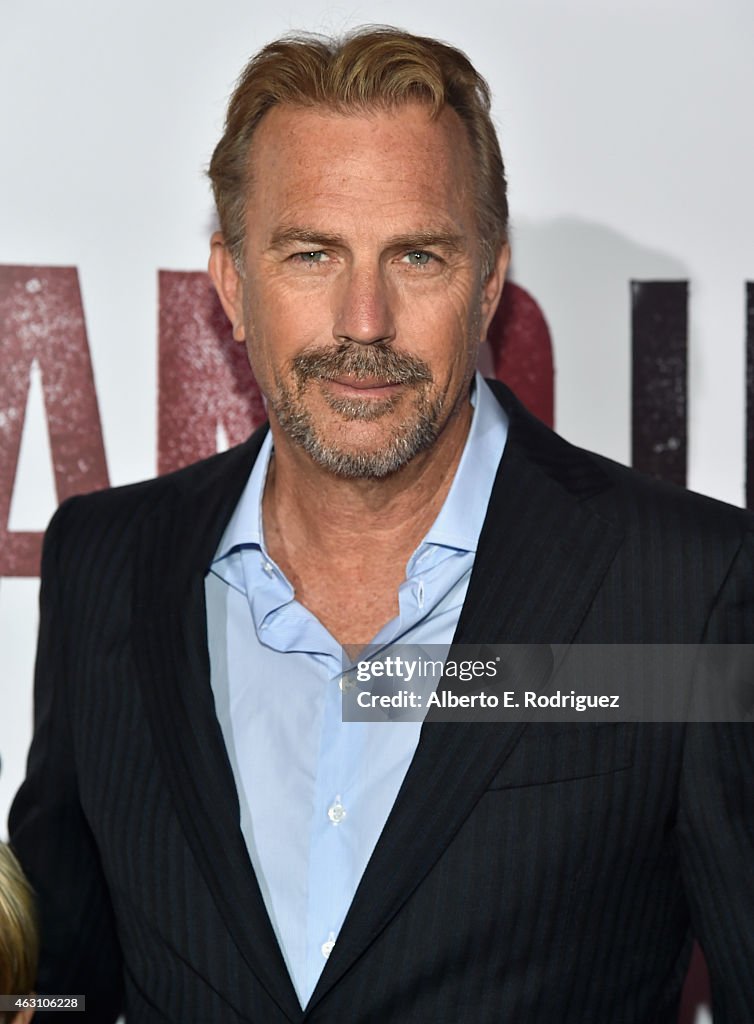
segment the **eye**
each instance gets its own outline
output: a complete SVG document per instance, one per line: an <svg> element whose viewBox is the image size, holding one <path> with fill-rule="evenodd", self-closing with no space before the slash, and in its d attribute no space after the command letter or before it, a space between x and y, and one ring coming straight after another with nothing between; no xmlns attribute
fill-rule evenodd
<svg viewBox="0 0 754 1024"><path fill-rule="evenodd" d="M432 254L419 250L407 252L403 258L412 266L420 268L426 267L431 262L436 259Z"/></svg>
<svg viewBox="0 0 754 1024"><path fill-rule="evenodd" d="M293 259L298 262L305 264L303 265L311 266L328 261L329 257L326 252L319 250L295 253Z"/></svg>

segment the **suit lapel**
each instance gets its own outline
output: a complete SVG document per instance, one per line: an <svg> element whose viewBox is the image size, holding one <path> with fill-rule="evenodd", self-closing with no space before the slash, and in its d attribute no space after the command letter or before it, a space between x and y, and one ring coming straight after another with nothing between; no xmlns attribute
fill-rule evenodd
<svg viewBox="0 0 754 1024"><path fill-rule="evenodd" d="M204 578L224 529L245 484L263 437L259 431L246 445L218 458L200 471L190 468L166 483L163 499L142 529L136 555L135 616L136 630L134 647L143 699L181 824L220 913L243 958L272 999L292 1022L301 1018L301 1010L271 926L241 832L238 798L215 708L210 683L206 627Z"/></svg>
<svg viewBox="0 0 754 1024"><path fill-rule="evenodd" d="M509 435L480 539L469 587L453 644L567 644L572 640L621 541L621 530L593 513L587 499L609 485L595 461L552 434L522 409L505 388L495 389L510 414ZM525 725L518 723L456 723L426 722L411 765L307 1011L315 1006L391 920L442 854L512 750Z"/></svg>

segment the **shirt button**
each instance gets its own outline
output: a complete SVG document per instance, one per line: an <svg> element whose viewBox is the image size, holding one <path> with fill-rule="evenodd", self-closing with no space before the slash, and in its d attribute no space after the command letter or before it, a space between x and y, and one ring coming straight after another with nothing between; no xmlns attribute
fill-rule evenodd
<svg viewBox="0 0 754 1024"><path fill-rule="evenodd" d="M324 958L328 959L331 952L335 944L335 936L333 932L330 932L328 940L321 945L321 951Z"/></svg>
<svg viewBox="0 0 754 1024"><path fill-rule="evenodd" d="M328 816L333 825L338 826L347 815L347 813L341 802L339 794L328 810Z"/></svg>
<svg viewBox="0 0 754 1024"><path fill-rule="evenodd" d="M273 576L274 572L274 568L271 562L267 561L263 565L263 570L269 577Z"/></svg>

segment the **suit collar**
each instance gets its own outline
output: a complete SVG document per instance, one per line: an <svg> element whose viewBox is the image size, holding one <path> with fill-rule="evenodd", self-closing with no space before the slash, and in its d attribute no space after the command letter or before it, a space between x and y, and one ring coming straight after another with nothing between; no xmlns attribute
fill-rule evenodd
<svg viewBox="0 0 754 1024"><path fill-rule="evenodd" d="M594 456L570 445L526 411L503 384L492 382L493 390L509 414L509 437L497 475L479 543L478 554L455 639L457 643L566 643L570 642L620 542L623 530L597 512L591 500L614 485Z"/></svg>

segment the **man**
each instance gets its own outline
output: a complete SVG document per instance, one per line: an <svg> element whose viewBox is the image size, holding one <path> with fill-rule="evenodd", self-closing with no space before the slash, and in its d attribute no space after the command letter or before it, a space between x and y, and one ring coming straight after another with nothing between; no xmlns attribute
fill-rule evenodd
<svg viewBox="0 0 754 1024"><path fill-rule="evenodd" d="M746 1021L754 1004L751 786L754 756L747 727L612 724L344 723L340 718L341 654L369 644L749 643L754 631L754 524L750 515L654 482L567 444L527 414L506 389L474 378L476 355L500 296L508 257L505 183L485 85L463 55L440 43L389 30L367 30L338 43L296 39L271 44L249 63L238 85L210 168L222 229L212 240L210 274L268 401L269 425L241 447L163 479L73 500L58 511L45 545L37 687L37 723L27 779L11 812L12 838L42 902L41 990L86 992L90 1019L112 1022L124 1003L133 1021L372 1022L654 1022L674 1019L693 932L704 946L714 983L716 1023Z"/></svg>

